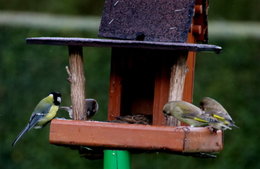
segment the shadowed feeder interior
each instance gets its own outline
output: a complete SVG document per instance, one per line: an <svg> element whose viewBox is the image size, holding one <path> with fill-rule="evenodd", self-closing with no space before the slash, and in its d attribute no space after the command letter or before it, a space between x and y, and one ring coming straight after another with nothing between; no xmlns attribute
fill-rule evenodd
<svg viewBox="0 0 260 169"><path fill-rule="evenodd" d="M205 44L197 44L197 42L207 42L207 16L208 0L161 0L157 1L143 0L130 0L126 1L116 0L106 0L98 36L113 39L66 38L54 37L28 38L26 43L33 44L64 45L69 47L70 70L74 78L71 87L71 99L74 113L74 120L52 120L50 130L50 143L58 145L83 146L116 149L137 149L141 151L196 152L214 152L222 150L223 146L222 137L222 132L211 133L205 128L171 127L181 125L176 119L170 118L166 121L162 111L163 107L168 101L181 100L192 102L195 59L196 52L203 51L212 51L219 52L222 47ZM142 114L152 116L152 125L124 124L108 122L85 121L83 99L86 98L84 91L85 83L84 76L82 47L112 47L108 113L108 120L114 120L118 116ZM80 97L77 97L78 92Z"/></svg>
<svg viewBox="0 0 260 169"><path fill-rule="evenodd" d="M181 67L174 67L177 63L178 59L184 58L184 62L181 66L186 70L188 69L185 62L188 52L184 51L174 52L170 51L153 50L137 49L113 48L112 53L110 88L110 97L108 116L108 120L114 120L118 116L142 114L153 116L153 125L164 125L165 123L164 117L162 113L163 106L169 100L170 85L174 86L179 84L184 85L184 83L186 72L182 76L175 73L171 74L173 68L181 69ZM178 76L179 81L178 84L175 82L170 83L171 76ZM182 92L178 93L173 89L173 95L181 94L180 98L182 98Z"/></svg>

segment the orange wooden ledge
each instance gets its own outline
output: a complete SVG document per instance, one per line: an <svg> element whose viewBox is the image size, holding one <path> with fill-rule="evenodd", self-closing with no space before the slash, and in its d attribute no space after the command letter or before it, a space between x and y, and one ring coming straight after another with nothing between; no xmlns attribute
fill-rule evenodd
<svg viewBox="0 0 260 169"><path fill-rule="evenodd" d="M217 152L223 149L222 132L212 133L206 128L198 127L197 128L183 127L155 126L135 124L126 124L105 122L89 121L63 120L54 119L51 123L50 132L50 143L64 145L78 145L94 147L99 147L119 149L137 149L161 151L188 152Z"/></svg>

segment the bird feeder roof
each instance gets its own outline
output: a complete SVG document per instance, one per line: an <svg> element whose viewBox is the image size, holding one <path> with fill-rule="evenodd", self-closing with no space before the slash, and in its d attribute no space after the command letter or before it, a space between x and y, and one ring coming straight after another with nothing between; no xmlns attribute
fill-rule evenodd
<svg viewBox="0 0 260 169"><path fill-rule="evenodd" d="M144 0L106 0L100 27L99 32L99 36L103 37L121 39L134 40L138 39L147 41L170 42L181 42L183 43L187 41L189 29L190 29L194 12L195 0L162 0L158 1Z"/></svg>

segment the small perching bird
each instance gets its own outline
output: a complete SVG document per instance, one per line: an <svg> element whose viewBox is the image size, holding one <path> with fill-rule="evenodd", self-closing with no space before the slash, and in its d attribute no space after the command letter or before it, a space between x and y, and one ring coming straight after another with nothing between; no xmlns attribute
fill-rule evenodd
<svg viewBox="0 0 260 169"><path fill-rule="evenodd" d="M99 107L98 103L95 99L89 98L87 99L85 99L85 103L86 109L85 115L87 118L88 119L92 118L98 111ZM73 113L72 106L68 107L69 106L61 106L60 109L63 110L67 111L69 114L70 118L73 118Z"/></svg>
<svg viewBox="0 0 260 169"><path fill-rule="evenodd" d="M200 106L204 113L209 115L212 117L213 117L219 121L219 123L213 124L212 125L214 128L222 130L230 129L231 131L231 127L237 127L231 117L222 105L215 100L209 97L205 97L201 100L200 105Z"/></svg>
<svg viewBox="0 0 260 169"><path fill-rule="evenodd" d="M218 121L210 116L205 114L201 111L201 109L190 103L183 101L170 101L164 105L163 112L164 114L169 116L173 116L179 120L190 125L192 127L200 127L209 126L210 122L212 124L218 123Z"/></svg>
<svg viewBox="0 0 260 169"><path fill-rule="evenodd" d="M51 92L48 96L44 98L38 103L33 112L30 118L28 123L25 128L21 131L14 141L13 140L12 146L14 146L21 137L28 131L33 128L38 129L43 127L55 117L61 103L61 94L57 92Z"/></svg>

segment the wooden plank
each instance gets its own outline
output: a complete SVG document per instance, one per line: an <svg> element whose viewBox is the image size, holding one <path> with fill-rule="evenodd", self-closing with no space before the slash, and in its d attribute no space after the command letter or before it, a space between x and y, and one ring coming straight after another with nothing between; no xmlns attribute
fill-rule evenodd
<svg viewBox="0 0 260 169"><path fill-rule="evenodd" d="M174 58L170 57L170 54L164 58L160 58L160 60L158 56L156 69L157 69L155 76L154 96L153 109L153 125L165 125L166 121L163 112L162 114L163 107L168 101L169 93L170 73L170 68L172 61L173 63ZM160 54L157 55L160 56Z"/></svg>
<svg viewBox="0 0 260 169"><path fill-rule="evenodd" d="M114 50L116 49L112 49L111 63L110 82L109 95L108 114L108 120L115 120L115 116L116 117L120 116L121 107L122 81L122 74L121 76L122 70L122 57Z"/></svg>
<svg viewBox="0 0 260 169"><path fill-rule="evenodd" d="M104 122L88 121L62 120L55 119L51 121L50 134L50 143L60 145L72 145L89 146L119 149L133 149L148 150L163 151L186 152L214 152L222 150L222 132L220 131L215 134L209 132L208 128L196 128L180 127L158 126L131 124L124 124Z"/></svg>
<svg viewBox="0 0 260 169"><path fill-rule="evenodd" d="M193 95L194 79L195 63L196 57L196 53L194 52L190 52L188 53L187 64L187 72L186 74L184 87L183 92L183 98L182 100L192 103L193 99Z"/></svg>
<svg viewBox="0 0 260 169"><path fill-rule="evenodd" d="M219 149L218 151L223 149L223 142L222 133L220 130L216 133L211 133L208 129L203 132L201 132L199 128L195 128L190 131L187 131L184 146L184 152L212 152L216 151L216 148ZM209 149L210 147L211 149L211 150ZM204 129L206 129L205 127Z"/></svg>
<svg viewBox="0 0 260 169"><path fill-rule="evenodd" d="M188 53L186 65L187 65L187 72L186 74L184 87L183 92L183 100L188 102L192 103L193 99L193 95L194 81L195 67L196 57L196 53L191 51L188 52ZM191 32L188 35L188 43L196 43L196 40L194 36L193 36Z"/></svg>
<svg viewBox="0 0 260 169"><path fill-rule="evenodd" d="M223 49L220 46L204 44L179 43L169 42L157 42L145 41L127 40L105 39L80 38L74 38L54 37L37 37L33 38L27 38L26 41L29 44L35 44L56 45L63 45L67 46L72 45L79 46L100 47L110 47L131 48L139 48L150 49L171 50L176 50L197 51L212 51L219 52Z"/></svg>

